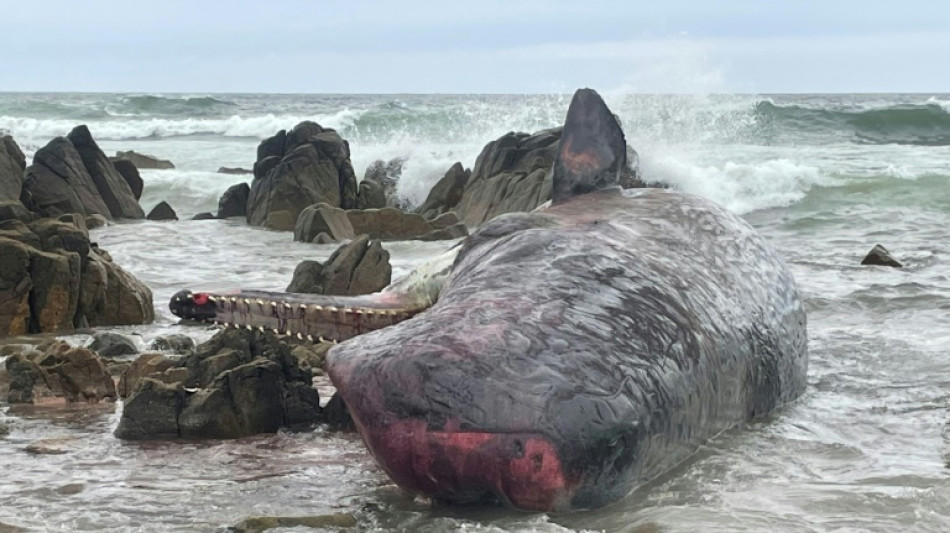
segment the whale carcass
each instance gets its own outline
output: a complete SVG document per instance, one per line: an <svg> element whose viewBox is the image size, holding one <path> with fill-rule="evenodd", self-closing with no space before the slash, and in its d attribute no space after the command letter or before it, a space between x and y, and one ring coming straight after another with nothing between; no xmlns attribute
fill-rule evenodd
<svg viewBox="0 0 950 533"><path fill-rule="evenodd" d="M231 295L183 292L170 305L181 316L344 341L329 352L325 367L350 410L362 438L382 468L402 487L445 502L493 501L528 510L567 510L603 506L682 462L712 435L762 416L802 395L807 381L806 319L800 295L790 272L771 246L746 222L706 199L660 188L620 191L616 181L625 162L626 142L618 122L595 92L584 88L573 96L553 170L552 205L544 210L500 216L475 231L442 265L371 296L348 298L249 292Z"/></svg>

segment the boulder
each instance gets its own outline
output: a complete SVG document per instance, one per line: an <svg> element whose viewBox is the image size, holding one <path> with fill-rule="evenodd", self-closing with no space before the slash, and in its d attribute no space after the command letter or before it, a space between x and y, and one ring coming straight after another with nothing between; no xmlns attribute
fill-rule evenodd
<svg viewBox="0 0 950 533"><path fill-rule="evenodd" d="M15 202L19 204L25 168L25 157L19 147L9 135L0 136L0 202Z"/></svg>
<svg viewBox="0 0 950 533"><path fill-rule="evenodd" d="M110 158L113 165L129 186L133 195L136 200L140 200L144 187L144 183L136 166L129 159Z"/></svg>
<svg viewBox="0 0 950 533"><path fill-rule="evenodd" d="M157 351L182 355L188 355L194 352L195 348L195 342L191 337L183 334L169 334L156 337L149 345L149 349Z"/></svg>
<svg viewBox="0 0 950 533"><path fill-rule="evenodd" d="M294 241L313 242L319 235L324 234L337 241L355 238L356 234L346 211L326 204L316 204L305 208L299 215L294 228Z"/></svg>
<svg viewBox="0 0 950 533"><path fill-rule="evenodd" d="M351 430L355 429L355 425L349 412L347 407L339 393L334 393L324 408L324 415L327 423L331 428L339 430Z"/></svg>
<svg viewBox="0 0 950 533"><path fill-rule="evenodd" d="M219 200L217 214L217 218L224 218L240 216L242 217L246 216L248 198L251 189L247 183L239 183L228 188Z"/></svg>
<svg viewBox="0 0 950 533"><path fill-rule="evenodd" d="M144 217L144 213L128 182L99 147L85 125L79 125L66 136L79 154L83 163L102 199L109 210L113 218L140 219Z"/></svg>
<svg viewBox="0 0 950 533"><path fill-rule="evenodd" d="M391 207L379 209L357 210L347 210L346 214L356 234L365 234L375 239L392 240L407 240L417 238L430 232L434 229L431 224L420 215L415 213L407 213Z"/></svg>
<svg viewBox="0 0 950 533"><path fill-rule="evenodd" d="M371 241L368 236L362 235L351 242L338 248L324 264L314 261L303 261L296 267L291 283L287 288L288 292L325 294L330 295L354 295L374 293L381 290L391 282L392 269L389 259L389 252L383 249L379 241Z"/></svg>
<svg viewBox="0 0 950 533"><path fill-rule="evenodd" d="M213 213L207 212L203 212L195 215L190 219L195 221L206 220L213 220L217 218Z"/></svg>
<svg viewBox="0 0 950 533"><path fill-rule="evenodd" d="M146 217L148 220L159 221L178 220L177 215L171 206L166 201L162 201L150 211Z"/></svg>
<svg viewBox="0 0 950 533"><path fill-rule="evenodd" d="M113 262L111 258L97 247L92 247L83 266L83 271L80 289L78 314L74 322L77 327L95 327L113 325L132 325L149 323L154 320L154 310L151 290L141 282Z"/></svg>
<svg viewBox="0 0 950 533"><path fill-rule="evenodd" d="M360 182L358 190L357 209L368 209L381 208L387 206L387 200L383 185L375 181L369 180L364 180Z"/></svg>
<svg viewBox="0 0 950 533"><path fill-rule="evenodd" d="M469 227L476 227L501 214L512 212L530 211L551 199L551 170L563 127L558 127L531 134L511 132L487 144L478 157L456 209L462 221ZM637 169L631 166L637 164L635 153L628 146L628 164L620 178L621 186L640 187L646 186L639 178Z"/></svg>
<svg viewBox="0 0 950 533"><path fill-rule="evenodd" d="M21 192L21 201L28 209L42 216L50 217L68 213L78 213L83 215L100 214L108 218L111 217L111 212L100 194L79 153L71 142L66 137L57 137L35 153L33 164L26 171L26 175Z"/></svg>
<svg viewBox="0 0 950 533"><path fill-rule="evenodd" d="M247 205L247 222L252 225L262 225L273 229L292 230L301 212L310 205L324 203L337 207L352 208L357 205L357 188L355 174L352 168L348 143L333 130L325 128L313 122L299 123L289 134L283 130L275 136L262 142L258 149L258 158L254 170L255 177L251 185ZM286 212L277 217L277 212Z"/></svg>
<svg viewBox="0 0 950 533"><path fill-rule="evenodd" d="M118 397L128 398L145 378L151 378L166 384L174 384L182 380L178 375L164 373L169 370L175 368L177 360L158 353L146 353L139 356L122 374L117 386Z"/></svg>
<svg viewBox="0 0 950 533"><path fill-rule="evenodd" d="M108 225L107 219L101 215L96 214L85 217L85 224L88 229L94 229Z"/></svg>
<svg viewBox="0 0 950 533"><path fill-rule="evenodd" d="M131 391L115 433L118 438L130 439L180 437L189 438L236 438L263 432L276 432L279 428L313 424L322 420L318 393L311 385L310 373L301 368L288 343L274 334L243 330L225 329L206 342L198 346L194 354L182 358L174 367L141 378ZM182 380L172 384L161 381L154 376L168 377L177 369Z"/></svg>
<svg viewBox="0 0 950 533"><path fill-rule="evenodd" d="M116 396L115 385L101 358L89 349L70 346L62 341L54 341L39 351L28 354L21 353L10 356L6 362L6 368L10 376L9 403L44 403L53 398L60 398L69 403L81 402L94 403L104 400L114 400Z"/></svg>
<svg viewBox="0 0 950 533"><path fill-rule="evenodd" d="M169 161L152 156L138 153L134 151L117 151L115 158L129 160L137 169L171 169L175 168L174 164Z"/></svg>
<svg viewBox="0 0 950 533"><path fill-rule="evenodd" d="M237 167L219 167L217 173L232 175L236 175L253 174L253 170Z"/></svg>
<svg viewBox="0 0 950 533"><path fill-rule="evenodd" d="M460 220L455 212L450 211L442 214L430 220L430 223L434 228L439 229L450 227L460 223Z"/></svg>
<svg viewBox="0 0 950 533"><path fill-rule="evenodd" d="M885 266L897 268L903 267L902 263L892 257L889 251L882 245L879 244L874 246L861 262L862 265L870 265Z"/></svg>
<svg viewBox="0 0 950 533"><path fill-rule="evenodd" d="M365 171L363 180L360 184L360 195L356 208L361 209L381 208L387 206L405 210L410 208L409 201L398 196L398 182L401 176L406 159L401 157L397 157L386 162L379 160L374 161ZM366 197L362 198L365 191Z"/></svg>
<svg viewBox="0 0 950 533"><path fill-rule="evenodd" d="M27 210L19 200L14 201L0 201L0 221L9 220L18 220L27 223L31 222L35 219L34 215Z"/></svg>
<svg viewBox="0 0 950 533"><path fill-rule="evenodd" d="M418 240L426 241L449 240L461 238L466 236L469 234L467 228L463 222L449 226L436 229L418 238Z"/></svg>
<svg viewBox="0 0 950 533"><path fill-rule="evenodd" d="M133 355L139 353L138 348L133 340L127 336L111 332L98 332L93 335L92 342L86 347L95 352L101 357L113 358Z"/></svg>
<svg viewBox="0 0 950 533"><path fill-rule="evenodd" d="M455 163L430 191L425 201L416 211L428 218L434 218L448 211L456 209L462 197L465 187L471 176L471 170L462 168L461 163Z"/></svg>

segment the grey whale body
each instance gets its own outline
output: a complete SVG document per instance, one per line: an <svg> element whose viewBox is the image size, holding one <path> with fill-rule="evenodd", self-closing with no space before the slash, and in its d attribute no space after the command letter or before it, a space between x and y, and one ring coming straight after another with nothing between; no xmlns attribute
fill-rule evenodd
<svg viewBox="0 0 950 533"><path fill-rule="evenodd" d="M495 499L524 510L561 510L597 507L619 499L640 484L679 464L712 435L767 413L801 395L806 385L806 318L796 286L784 263L748 224L705 199L666 190L644 190L630 196L605 190L580 196L541 212L504 216L488 223L467 240L436 305L417 317L344 343L329 352L328 368L369 448L392 478L403 487L449 501Z"/></svg>
<svg viewBox="0 0 950 533"><path fill-rule="evenodd" d="M497 217L466 238L452 264L416 284L401 282L376 295L348 298L270 293L216 294L181 292L169 304L178 316L344 340L327 354L326 370L346 403L363 439L380 465L400 487L448 502L497 501L524 510L557 511L597 507L618 500L638 486L682 462L705 441L724 430L769 413L801 395L807 383L806 316L791 272L766 241L743 220L709 201L692 195L661 189L620 190L616 185L626 157L626 142L618 122L594 90L576 92L568 112L552 174L552 205L545 210Z"/></svg>

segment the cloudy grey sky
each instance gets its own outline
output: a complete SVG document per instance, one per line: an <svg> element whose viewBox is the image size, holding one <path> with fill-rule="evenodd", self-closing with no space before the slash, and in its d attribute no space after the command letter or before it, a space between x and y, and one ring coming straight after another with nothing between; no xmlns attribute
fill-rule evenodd
<svg viewBox="0 0 950 533"><path fill-rule="evenodd" d="M413 92L501 93L569 91L578 86L649 92L950 92L950 0L784 0L666 0L647 2L628 0L467 0L365 0L4 0L2 10L0 91L34 91L361 93Z"/></svg>

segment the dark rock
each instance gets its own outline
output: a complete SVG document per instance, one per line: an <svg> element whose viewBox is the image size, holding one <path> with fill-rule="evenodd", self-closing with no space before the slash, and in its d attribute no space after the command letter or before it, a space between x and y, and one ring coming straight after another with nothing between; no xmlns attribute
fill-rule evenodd
<svg viewBox="0 0 950 533"><path fill-rule="evenodd" d="M31 355L17 354L6 360L6 367L11 379L8 401L12 403L40 403L49 398L63 398L67 402L98 402L105 399L115 400L116 396L115 385L102 360L97 354L85 348L73 347L61 341L54 341L45 350Z"/></svg>
<svg viewBox="0 0 950 533"><path fill-rule="evenodd" d="M122 414L114 435L121 439L149 439L174 438L179 436L178 417L185 403L187 394L180 384L167 384L155 379L144 377L139 383L125 402Z"/></svg>
<svg viewBox="0 0 950 533"><path fill-rule="evenodd" d="M328 425L333 429L342 430L351 430L355 429L355 425L349 412L347 407L339 393L334 393L327 404L324 408L324 416Z"/></svg>
<svg viewBox="0 0 950 533"><path fill-rule="evenodd" d="M83 266L83 270L79 301L79 315L75 321L76 327L96 327L114 325L133 325L151 323L154 319L154 310L151 290L141 282L117 265L103 252L96 248L92 248Z"/></svg>
<svg viewBox="0 0 950 533"><path fill-rule="evenodd" d="M100 194L79 153L70 141L63 137L58 137L36 152L32 165L26 171L20 199L28 209L43 216L55 216L68 213L78 213L83 215L98 214L111 218L111 212Z"/></svg>
<svg viewBox="0 0 950 533"><path fill-rule="evenodd" d="M122 374L117 387L117 392L120 398L127 398L134 392L144 378L150 378L168 384L173 384L182 380L176 380L171 376L163 374L168 370L176 366L178 361L157 353L146 353L138 357Z"/></svg>
<svg viewBox="0 0 950 533"><path fill-rule="evenodd" d="M437 216L448 211L455 209L461 200L463 193L472 173L470 169L464 169L460 163L455 163L437 183L431 190L422 205L417 209L418 213L426 215L433 214Z"/></svg>
<svg viewBox="0 0 950 533"><path fill-rule="evenodd" d="M218 207L217 218L225 218L239 216L246 216L247 204L250 191L250 186L246 183L239 183L228 188L219 200Z"/></svg>
<svg viewBox="0 0 950 533"><path fill-rule="evenodd" d="M175 168L174 164L169 161L152 156L138 153L134 151L120 151L116 153L115 158L128 160L138 169L171 169Z"/></svg>
<svg viewBox="0 0 950 533"><path fill-rule="evenodd" d="M356 207L357 201L357 191L356 180L351 163L348 143L334 131L310 122L303 122L288 134L282 131L276 136L261 143L258 149L258 160L255 164L255 177L251 185L247 206L247 221L252 225L261 225L274 229L291 230L300 214L308 206L321 203L348 208ZM283 138L282 148L278 146Z"/></svg>
<svg viewBox="0 0 950 533"><path fill-rule="evenodd" d="M182 355L189 355L195 351L195 342L191 337L183 334L169 334L156 337L149 345L149 349L164 352L172 353Z"/></svg>
<svg viewBox="0 0 950 533"><path fill-rule="evenodd" d="M25 159L24 155L18 146L10 136L0 136L0 202L15 202L19 204L25 168Z"/></svg>
<svg viewBox="0 0 950 533"><path fill-rule="evenodd" d="M96 352L99 356L104 357L113 358L132 355L140 353L134 341L128 337L120 334L109 332L99 332L94 334L91 342L87 348Z"/></svg>
<svg viewBox="0 0 950 533"><path fill-rule="evenodd" d="M191 220L212 220L217 219L215 215L209 212L203 212L197 214L193 216Z"/></svg>
<svg viewBox="0 0 950 533"><path fill-rule="evenodd" d="M108 223L107 219L101 215L96 214L85 217L85 224L88 229L93 229L106 226Z"/></svg>
<svg viewBox="0 0 950 533"><path fill-rule="evenodd" d="M129 159L111 158L110 160L115 168L127 183L135 199L140 200L144 187L144 183L136 166Z"/></svg>
<svg viewBox="0 0 950 533"><path fill-rule="evenodd" d="M28 223L34 220L34 215L27 210L19 200L14 201L6 201L0 202L0 221L7 220L17 220Z"/></svg>
<svg viewBox="0 0 950 533"><path fill-rule="evenodd" d="M356 238L356 234L345 211L327 204L316 204L305 208L298 217L294 229L294 241L313 242L318 235L325 234L336 241Z"/></svg>
<svg viewBox="0 0 950 533"><path fill-rule="evenodd" d="M358 191L357 206L358 209L375 209L385 207L387 203L386 195L382 185L376 181L368 180L364 180L360 182Z"/></svg>
<svg viewBox="0 0 950 533"><path fill-rule="evenodd" d="M151 210L146 217L149 220L157 221L178 220L177 214L167 202L162 201Z"/></svg>
<svg viewBox="0 0 950 533"><path fill-rule="evenodd" d="M439 229L446 228L460 223L460 219L454 211L448 211L430 220L430 223L434 228Z"/></svg>
<svg viewBox="0 0 950 533"><path fill-rule="evenodd" d="M7 335L23 335L30 332L31 317L30 294L33 287L33 281L30 273L31 263L30 259L35 250L28 245L0 235L0 336Z"/></svg>
<svg viewBox="0 0 950 533"><path fill-rule="evenodd" d="M253 170L237 167L220 167L217 171L217 173L227 174L232 175L236 175L253 174Z"/></svg>
<svg viewBox="0 0 950 533"><path fill-rule="evenodd" d="M386 162L379 160L374 161L365 171L363 180L360 184L360 196L363 196L363 183L367 183L366 199L358 202L356 207L360 209L367 209L389 207L405 210L410 208L409 201L398 196L398 182L401 177L406 159L399 157ZM384 202L379 205L380 193Z"/></svg>
<svg viewBox="0 0 950 533"><path fill-rule="evenodd" d="M84 124L73 129L67 137L79 154L85 167L105 204L108 208L113 218L140 219L144 217L144 213L135 196L129 184L109 159L101 150Z"/></svg>
<svg viewBox="0 0 950 533"><path fill-rule="evenodd" d="M120 438L132 439L177 436L188 438L235 438L263 432L273 432L282 427L312 424L322 420L318 393L311 385L310 373L301 368L289 345L273 334L242 330L224 330L197 347L194 354L182 358L175 367L140 378L125 406L116 434ZM183 379L176 385L166 385L155 377Z"/></svg>
<svg viewBox="0 0 950 533"><path fill-rule="evenodd" d="M862 265L870 265L885 266L897 268L901 268L903 265L891 256L890 252L880 244L874 246L861 262Z"/></svg>
<svg viewBox="0 0 950 533"><path fill-rule="evenodd" d="M389 252L383 249L379 241L371 241L368 236L363 235L351 242L338 248L324 264L313 261L305 261L298 265L287 291L333 295L357 295L377 292L386 286L391 282L392 269L389 260Z"/></svg>
<svg viewBox="0 0 950 533"><path fill-rule="evenodd" d="M321 232L311 241L315 244L328 244L336 242L331 236L324 232Z"/></svg>

